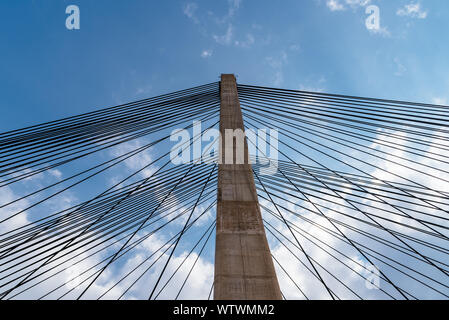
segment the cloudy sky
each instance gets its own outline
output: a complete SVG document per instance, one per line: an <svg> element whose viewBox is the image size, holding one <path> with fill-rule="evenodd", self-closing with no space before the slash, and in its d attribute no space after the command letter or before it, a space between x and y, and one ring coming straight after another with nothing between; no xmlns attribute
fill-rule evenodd
<svg viewBox="0 0 449 320"><path fill-rule="evenodd" d="M0 128L4 130L50 119L151 96L217 80L220 73L235 73L241 83L389 98L417 101L447 101L449 81L447 74L449 45L442 30L449 30L448 5L445 1L377 0L312 0L308 1L288 0L282 2L238 1L177 1L161 2L137 0L131 2L117 1L79 1L50 2L40 1L2 1L0 8L1 61L2 113ZM72 3L78 5L81 12L80 30L69 31L65 27L65 8ZM365 7L371 3L380 8L380 31L367 30Z"/></svg>
<svg viewBox="0 0 449 320"><path fill-rule="evenodd" d="M0 59L2 101L1 105L0 132L47 121L216 81L221 73L235 73L239 83L291 89L443 104L449 104L449 44L445 30L449 30L449 2L433 0L308 0L263 1L237 0L201 1L109 1L105 0L50 1L1 1L0 6ZM213 277L212 254L199 262L197 277L190 285L188 298L205 297L211 288L205 286ZM68 30L65 25L67 5L80 7L80 30ZM366 27L367 8L372 5L379 7L380 27L374 30ZM55 210L76 202L81 194L69 193L50 204ZM155 156L149 152L123 166L130 170L134 170ZM39 178L55 181L68 173L55 170ZM164 239L158 239L143 244L140 252L152 251ZM139 252L120 267L125 270L143 259ZM1 197L5 203L15 198L14 189L4 189ZM140 141L111 152L115 156L139 145ZM103 292L108 283L103 279L95 292ZM307 286L308 279L300 278L305 275L298 272L297 277ZM324 298L320 292L311 291L314 298ZM27 206L23 203L7 212L16 211ZM117 173L108 179L116 181L123 173ZM277 247L279 257L287 253ZM112 279L118 279L118 275L105 274ZM291 298L302 298L291 291ZM38 178L32 183L41 184Z"/></svg>

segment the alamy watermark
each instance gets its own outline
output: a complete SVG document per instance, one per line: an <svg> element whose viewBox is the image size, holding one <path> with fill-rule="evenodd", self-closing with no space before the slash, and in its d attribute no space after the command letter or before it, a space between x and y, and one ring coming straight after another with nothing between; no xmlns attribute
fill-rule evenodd
<svg viewBox="0 0 449 320"><path fill-rule="evenodd" d="M66 25L67 30L79 30L80 28L80 10L78 6L76 5L70 5L66 7L66 14L70 15L66 18L65 26Z"/></svg>
<svg viewBox="0 0 449 320"><path fill-rule="evenodd" d="M380 29L380 10L378 6L374 5L370 5L366 7L365 13L369 15L365 21L366 28L369 30L379 31Z"/></svg>
<svg viewBox="0 0 449 320"><path fill-rule="evenodd" d="M65 286L69 289L75 289L79 287L82 284L80 274L81 276L79 268L75 267L76 266L72 266L65 270L65 274L68 280L65 284Z"/></svg>
<svg viewBox="0 0 449 320"><path fill-rule="evenodd" d="M272 129L260 129L256 130L250 129L244 131L240 129L224 129L224 139L218 129L212 128L202 131L202 125L201 121L194 121L192 126L193 136L187 129L177 129L173 130L170 136L170 141L176 142L170 152L170 160L175 165L192 163L245 164L245 137L248 154L247 159L249 163L257 163L261 166L258 172L262 175L273 175L277 172L278 166L278 130ZM225 150L223 155L220 150ZM207 143L203 147L203 142Z"/></svg>
<svg viewBox="0 0 449 320"><path fill-rule="evenodd" d="M378 290L380 287L380 271L375 265L371 265L366 268L369 273L366 279L365 283L365 287L370 290Z"/></svg>

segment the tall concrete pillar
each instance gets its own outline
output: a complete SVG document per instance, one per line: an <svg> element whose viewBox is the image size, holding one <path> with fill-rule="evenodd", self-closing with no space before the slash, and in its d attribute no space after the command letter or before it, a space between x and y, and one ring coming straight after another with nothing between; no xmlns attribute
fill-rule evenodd
<svg viewBox="0 0 449 320"><path fill-rule="evenodd" d="M225 129L239 129L244 130L243 120L239 102L235 77L231 74L222 74L221 79L221 93L220 132L223 139L220 147L222 160L218 170L217 218L216 239L214 296L214 300L277 300L282 298L270 251L268 245L262 220L251 166L248 162L246 155L244 164L236 164L236 148L237 142L234 138L234 143L225 145ZM234 164L225 164L226 154L230 155L232 151ZM248 155L246 138L244 144L244 154Z"/></svg>

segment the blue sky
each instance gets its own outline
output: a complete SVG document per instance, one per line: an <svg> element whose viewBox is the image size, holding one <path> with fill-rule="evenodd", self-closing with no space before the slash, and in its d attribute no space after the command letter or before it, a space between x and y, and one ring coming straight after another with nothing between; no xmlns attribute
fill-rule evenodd
<svg viewBox="0 0 449 320"><path fill-rule="evenodd" d="M380 7L381 28L386 32L373 33L366 29L364 1L326 0L268 2L252 1L82 1L8 1L0 3L0 50L2 58L0 63L2 96L0 126L2 131L31 124L151 96L218 80L219 73L236 73L241 83L300 89L319 90L338 93L431 102L435 99L448 99L449 70L449 45L444 30L449 30L449 4L445 1L370 1ZM67 30L65 26L65 7L71 4L79 5L81 13L81 30ZM419 4L418 12L406 10L408 4Z"/></svg>
<svg viewBox="0 0 449 320"><path fill-rule="evenodd" d="M312 0L258 1L242 0L200 1L108 1L104 0L36 1L7 1L0 2L0 60L2 100L1 104L0 131L5 131L195 86L219 80L220 73L236 73L239 83L265 86L444 104L449 104L449 44L445 33L449 28L449 2L439 0ZM65 28L66 7L73 4L79 6L81 15L81 30L69 30ZM376 32L367 29L365 7L373 4L380 8L380 30ZM54 210L87 196L87 189L77 190L52 204ZM135 163L128 163L107 177L109 184L137 168ZM208 251L201 270L211 280L213 251ZM77 169L69 168L64 173L50 173L42 179L49 183ZM155 153L147 153L137 160L138 165L155 158ZM204 294L209 288L196 291L190 288L194 294ZM134 148L141 145L141 141L130 146Z"/></svg>

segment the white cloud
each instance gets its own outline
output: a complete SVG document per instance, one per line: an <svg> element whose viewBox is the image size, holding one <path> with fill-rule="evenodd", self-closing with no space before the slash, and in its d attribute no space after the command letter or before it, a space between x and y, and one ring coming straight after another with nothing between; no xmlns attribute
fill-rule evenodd
<svg viewBox="0 0 449 320"><path fill-rule="evenodd" d="M394 75L399 77L403 75L407 70L407 69L397 57L396 59L395 57L394 62L396 66L396 70L394 74Z"/></svg>
<svg viewBox="0 0 449 320"><path fill-rule="evenodd" d="M201 57L204 58L208 58L212 56L213 52L212 50L203 50L201 53Z"/></svg>
<svg viewBox="0 0 449 320"><path fill-rule="evenodd" d="M197 15L198 5L194 2L189 3L183 7L183 12L186 16L197 24L199 24L203 34L211 37L217 44L228 46L232 45L237 47L248 48L252 46L255 42L255 36L251 33L246 33L242 39L237 39L235 29L232 22L234 18L241 6L242 0L227 0L227 11L223 16L217 16L213 11L207 11L208 19L199 19ZM213 54L212 50L203 50L200 57L207 58ZM223 34L218 33L215 31L210 31L217 27L223 29L224 25L226 28ZM256 30L260 30L261 26L254 24L250 27ZM210 25L209 21L213 21L216 25Z"/></svg>
<svg viewBox="0 0 449 320"><path fill-rule="evenodd" d="M189 3L184 6L183 13L196 24L200 22L196 16L196 12L198 8L198 6L197 4L192 2L193 3Z"/></svg>
<svg viewBox="0 0 449 320"><path fill-rule="evenodd" d="M299 90L304 91L313 92L317 92L319 93L324 91L324 89L320 87L315 87L303 85L300 85L299 88Z"/></svg>
<svg viewBox="0 0 449 320"><path fill-rule="evenodd" d="M346 162L363 169L368 174L393 184L400 183L412 183L401 178L406 178L436 190L448 190L448 183L440 179L449 180L449 174L442 175L437 170L444 170L449 171L449 166L428 158L411 156L402 149L407 146L416 147L413 143L406 141L407 135L401 132L392 132L388 130L378 130L379 134L369 147L387 153L382 155L382 159L373 157L361 151L348 152L354 157L368 162L368 164L358 164L354 158ZM355 273L336 261L316 246L312 245L300 232L297 235L306 252L364 298L369 299L389 298L378 290L370 290L365 287L365 280ZM364 211L405 225L403 226L387 222L378 218L374 219L388 228L422 240L423 234L406 226L424 228L417 221L403 216L381 211L382 207L394 212L398 209L391 206L405 204L388 198L388 194L377 194L391 205L381 204L376 197L369 197L363 201L363 205L356 205ZM291 263L297 259L281 245L270 240L270 246L274 255L310 298L321 299L329 299L323 286L303 267L298 263ZM362 266L369 267L369 263L355 251L336 238L285 211L284 216L305 231L309 232L309 237L315 237L314 241L323 241L322 245L329 246L332 253L336 254L331 247L343 252L353 260L357 261L359 265L347 258L341 259L366 276L370 273ZM421 271L426 265L420 261L411 261L397 251L388 248L377 243L372 243L362 236L350 232L346 229L339 226L352 240L366 245L370 248L375 248L384 255L410 267L405 273L414 276L414 270ZM413 280L393 271L378 261L372 259L396 284L421 298L428 299L439 296L436 292L424 287L417 289L419 285ZM321 208L322 212L327 216L369 232L384 239L391 240L396 243L389 233L373 228L368 225L352 221L327 209ZM281 288L287 299L305 299L284 272L276 266L277 273ZM286 193L292 193L291 189L284 192L279 191L280 197L276 202L308 219L316 222L327 228L325 221L319 221L317 216L301 208L282 203ZM358 217L358 213L354 210L338 206L348 203L337 201L335 206L320 200L312 196L313 202L339 211L350 216ZM419 216L422 203L416 202L416 207L409 204L401 209L414 217ZM271 222L269 215L264 212L264 217L295 244L295 241L286 228ZM341 186L344 198L350 201L357 192ZM341 299L355 298L350 292L342 290L336 292ZM400 297L387 283L381 281L381 288ZM303 261L307 262L300 250L296 250L290 243L289 248ZM429 213L439 216L444 217L445 211L427 209ZM329 284L333 281L322 269L318 268L325 281ZM326 189L315 190L317 197L326 197ZM420 252L436 257L436 252L420 248ZM447 243L436 238L432 238L431 242L441 246ZM287 199L316 211L301 200L293 200ZM412 164L406 160L398 160L397 156L413 160L417 160L418 164ZM430 141L433 145L444 143L441 139L436 138ZM429 148L427 151L435 155L442 150ZM384 137L385 133L392 133L400 138L394 138ZM409 169L391 162L392 160L410 166ZM400 144L389 147L384 146L389 141ZM443 102L445 99L435 99L435 102ZM433 170L423 165L431 166L438 169ZM426 174L432 174L438 178L431 178ZM417 244L410 242L411 246L417 248ZM335 284L332 289L343 286ZM441 154L440 159L444 160L445 155ZM413 170L418 168L423 174ZM441 280L437 275L434 279ZM396 175L388 174L386 170ZM261 205L267 205L261 200ZM367 184L368 189L373 187ZM370 165L380 167L375 168Z"/></svg>
<svg viewBox="0 0 449 320"><path fill-rule="evenodd" d="M282 67L286 64L288 60L288 56L285 51L281 51L279 55L275 57L271 56L267 57L266 60L269 66L275 69L278 69Z"/></svg>
<svg viewBox="0 0 449 320"><path fill-rule="evenodd" d="M390 37L391 35L391 34L387 27L381 27L377 29L367 29L371 34L375 34L380 35L386 37Z"/></svg>
<svg viewBox="0 0 449 320"><path fill-rule="evenodd" d="M61 171L60 171L57 169L52 169L48 171L50 175L51 175L56 178L59 179L63 176L62 175Z"/></svg>
<svg viewBox="0 0 449 320"><path fill-rule="evenodd" d="M354 9L358 7L363 7L367 5L372 1L370 0L327 0L326 4L328 8L332 11L341 11L346 10L348 6Z"/></svg>
<svg viewBox="0 0 449 320"><path fill-rule="evenodd" d="M93 278L86 279L106 263L95 266L121 247L123 242L118 242L107 249L91 255L94 252L111 244L118 239L114 239L91 246L91 250L87 252L82 252L86 249L83 247L69 254L61 260L56 260L41 269L42 272L55 266L52 271L44 275L55 275L20 295L15 299L36 299L74 278L80 276L77 280L68 283L44 299L56 299L69 290L74 289L63 299L75 299ZM153 234L134 248L130 254L126 255L107 269L103 273L89 289L82 299L96 299L114 285L126 274L152 254L157 253L154 257L140 267L127 278L103 297L109 299L117 299L122 293L149 265L158 256L163 252L158 249L173 235L172 230L179 231L181 227L178 224L176 229L163 231ZM180 299L206 299L213 281L213 263L200 256L181 295ZM145 277L134 286L125 299L147 299L151 288L154 284L168 257L169 251L164 254L160 260L148 273ZM194 251L187 259L159 298L173 299L198 256ZM172 259L158 288L160 289L168 278L182 262L188 253L179 249ZM23 214L14 225L8 225L9 229L29 223ZM134 238L133 242L147 235L149 231L142 231ZM8 196L4 197L3 201L9 201L14 198L13 192L8 192ZM188 231L186 236L193 236L194 232ZM26 288L37 281L33 281L23 287ZM95 267L83 275L80 275L93 267ZM59 264L67 259L70 259L65 263ZM194 238L198 240L198 233ZM36 250L31 254L38 254ZM51 254L50 250L45 254ZM17 290L13 293L17 293L21 290ZM149 229L154 230L155 226ZM103 241L101 237L98 241ZM198 246L196 251L200 251ZM44 279L43 275L40 280Z"/></svg>
<svg viewBox="0 0 449 320"><path fill-rule="evenodd" d="M137 88L136 93L137 95L148 94L150 93L152 89L152 85L147 85L145 86L144 86Z"/></svg>
<svg viewBox="0 0 449 320"><path fill-rule="evenodd" d="M325 89L326 78L323 76L321 76L321 77L314 81L307 81L307 84L303 84L305 83L299 85L299 90L303 91L316 92L323 92Z"/></svg>
<svg viewBox="0 0 449 320"><path fill-rule="evenodd" d="M250 47L255 44L255 38L253 34L251 33L247 33L244 39L245 40L233 40L234 38L234 28L232 24L229 24L227 28L226 33L222 35L213 35L213 39L218 43L222 45L232 45L232 44L237 47L249 48Z"/></svg>
<svg viewBox="0 0 449 320"><path fill-rule="evenodd" d="M363 278L352 271L347 265L366 277L366 270L363 266L370 266L360 259L357 251L329 233L293 215L284 209L280 209L285 218L300 228L292 227L298 240L319 271L321 275L328 285L333 284L332 289L341 299L355 299L354 295L335 282L334 278L318 266L318 262L335 276L366 298L372 298L380 293L376 290L371 292L365 288L365 282ZM265 212L263 217L281 233L274 233L286 244L292 252L288 250L280 243L270 242L271 252L305 293L309 299L330 299L329 295L320 281L309 272L313 269L306 259L303 252L293 245L297 243L292 236L290 230L278 220ZM276 270L281 289L287 299L301 299L305 298L281 268L275 263ZM323 217L300 208L290 203L279 200L278 203L282 206L297 213L301 212L301 216L311 221L330 229L335 230ZM317 211L309 203L290 197L289 201L308 207L311 211ZM328 210L321 210L327 217L338 218L334 213ZM346 266L321 249L317 244L347 264ZM349 257L342 256L330 248L335 248ZM273 240L271 233L267 232L269 239ZM299 262L297 256L309 269ZM291 243L287 242L282 235L289 239ZM314 198L316 204L321 202Z"/></svg>
<svg viewBox="0 0 449 320"><path fill-rule="evenodd" d="M289 50L293 52L297 52L300 51L301 47L299 44L293 44L289 46Z"/></svg>
<svg viewBox="0 0 449 320"><path fill-rule="evenodd" d="M228 0L228 6L229 4L228 13L228 18L233 17L238 10L240 6L241 2L241 0Z"/></svg>
<svg viewBox="0 0 449 320"><path fill-rule="evenodd" d="M436 97L432 99L432 103L438 105L448 105L448 100L446 98Z"/></svg>
<svg viewBox="0 0 449 320"><path fill-rule="evenodd" d="M224 16L220 18L216 17L215 20L218 24L223 24L227 23L235 16L239 9L240 8L241 0L228 0L228 8L227 12ZM215 15L212 13L211 11L211 15Z"/></svg>
<svg viewBox="0 0 449 320"><path fill-rule="evenodd" d="M355 9L365 7L371 3L371 0L327 0L326 4L328 8L332 11L343 11L349 8ZM369 29L367 25L366 28L371 34L384 36L385 37L390 37L391 34L387 27L370 28Z"/></svg>
<svg viewBox="0 0 449 320"><path fill-rule="evenodd" d="M274 74L273 79L272 81L275 86L281 86L284 80L283 74L283 70L284 66L288 63L288 56L286 52L282 50L278 56L270 56L265 58L266 63L273 69Z"/></svg>
<svg viewBox="0 0 449 320"><path fill-rule="evenodd" d="M345 9L344 5L339 2L339 0L328 0L326 4L328 8L332 11L340 11L345 10Z"/></svg>
<svg viewBox="0 0 449 320"><path fill-rule="evenodd" d="M346 4L352 7L363 7L368 5L369 3L370 5L371 0L345 0Z"/></svg>
<svg viewBox="0 0 449 320"><path fill-rule="evenodd" d="M255 42L255 39L253 35L249 33L246 35L246 39L242 41L238 41L238 40L234 43L236 46L243 47L247 48L252 46Z"/></svg>
<svg viewBox="0 0 449 320"><path fill-rule="evenodd" d="M0 233L2 234L29 223L26 212L24 212L0 224ZM21 200L10 205L0 208L0 215L1 219L6 219L4 218L10 217L19 212L23 210L29 206L28 200ZM7 186L3 186L5 187L0 188L0 205L2 206L13 201L19 197L13 192L13 190Z"/></svg>
<svg viewBox="0 0 449 320"><path fill-rule="evenodd" d="M410 3L401 8L397 10L396 14L399 16L405 16L413 18L422 19L426 19L428 14L427 10L423 10L420 3Z"/></svg>
<svg viewBox="0 0 449 320"><path fill-rule="evenodd" d="M233 28L232 24L229 24L227 28L227 30L225 34L220 36L218 35L213 35L213 39L218 43L224 45L229 45L232 43L233 35Z"/></svg>
<svg viewBox="0 0 449 320"><path fill-rule="evenodd" d="M151 153L151 147L150 149L146 149L128 158L124 162L127 167L133 171L137 171L145 167L147 167L140 172L140 175L144 178L150 177L154 172L157 168L154 166L148 166L153 160ZM118 157L124 155L124 154L140 148L144 145L142 140L135 140L120 144L111 150L111 156Z"/></svg>

